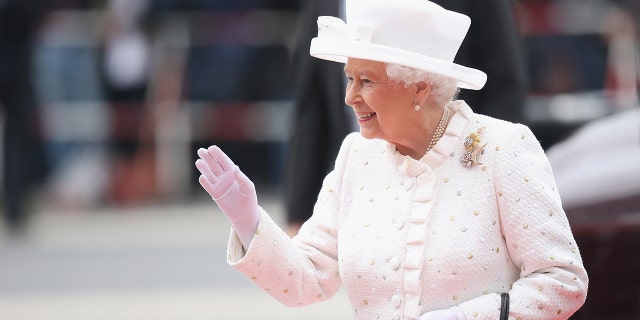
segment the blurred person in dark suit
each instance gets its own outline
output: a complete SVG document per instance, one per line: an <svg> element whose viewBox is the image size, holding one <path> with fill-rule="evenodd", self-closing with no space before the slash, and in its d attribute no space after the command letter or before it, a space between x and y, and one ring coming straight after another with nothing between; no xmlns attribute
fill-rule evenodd
<svg viewBox="0 0 640 320"><path fill-rule="evenodd" d="M462 45L456 56L456 61L462 64L483 70L487 73L489 80L482 91L463 90L458 98L473 106L474 112L496 117L513 122L524 123L523 107L527 91L525 67L520 39L514 18L513 10L514 0L434 0L434 2L450 10L470 16L474 24Z"/></svg>
<svg viewBox="0 0 640 320"><path fill-rule="evenodd" d="M18 233L24 229L27 217L27 199L34 184L40 181L46 171L36 112L37 104L32 79L32 59L33 42L49 6L49 0L0 0L0 107L4 117L3 166L3 186L4 216L6 224L11 232Z"/></svg>
<svg viewBox="0 0 640 320"><path fill-rule="evenodd" d="M317 28L317 17L322 15L339 16L343 0L312 0L303 2L299 31L299 36L294 53L294 105L291 130L285 167L283 186L284 192L284 202L287 214L288 234L295 235L300 227L311 215L315 201L323 179L330 169L341 144L346 135L355 130L355 123L344 102L344 89L345 85L343 68L341 65L314 58L309 55L309 45L312 38L316 36Z"/></svg>
<svg viewBox="0 0 640 320"><path fill-rule="evenodd" d="M294 69L296 73L294 113L285 168L284 189L284 202L287 215L288 233L295 236L301 224L311 216L314 204L324 176L328 173L341 142L348 132L353 131L353 122L346 110L343 97L344 88L343 73L341 66L310 57L308 53L309 43L317 31L316 18L322 15L338 16L343 1L332 0L328 1L305 1L303 6L299 40L296 47ZM456 58L461 64L484 70L490 79L482 91L463 90L458 97L474 107L475 112L514 122L524 122L523 107L527 89L524 64L519 37L514 20L512 0L435 0L434 2L446 8L470 16L474 24L458 52Z"/></svg>

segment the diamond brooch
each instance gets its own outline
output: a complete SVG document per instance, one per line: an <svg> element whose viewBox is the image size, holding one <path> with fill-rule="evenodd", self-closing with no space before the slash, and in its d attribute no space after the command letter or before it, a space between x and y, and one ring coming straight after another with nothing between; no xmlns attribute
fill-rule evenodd
<svg viewBox="0 0 640 320"><path fill-rule="evenodd" d="M464 145L465 151L460 158L460 162L462 162L462 166L469 167L476 165L483 164L477 158L484 153L484 148L486 145L486 143L481 143L481 136L480 136L484 129L484 127L480 127L476 132L473 132L466 137L464 141Z"/></svg>

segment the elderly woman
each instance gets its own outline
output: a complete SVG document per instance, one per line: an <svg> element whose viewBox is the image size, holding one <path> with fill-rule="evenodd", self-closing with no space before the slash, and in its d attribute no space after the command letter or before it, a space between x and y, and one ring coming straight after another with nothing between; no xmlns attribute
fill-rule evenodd
<svg viewBox="0 0 640 320"><path fill-rule="evenodd" d="M301 306L328 299L344 284L356 319L567 319L582 305L586 297L588 279L558 195L548 161L529 128L474 113L464 101L453 101L459 88L480 89L487 79L483 72L452 63L470 24L469 17L444 9L426 0L347 0L347 24L335 17L319 17L319 35L311 43L312 56L344 63L348 81L345 102L354 109L361 131L347 136L338 154L333 171L326 177L312 216L294 239L289 238L258 205L254 185L217 146L199 150L196 165L202 174L198 180L233 224L228 250L228 262L276 299L289 306Z"/></svg>

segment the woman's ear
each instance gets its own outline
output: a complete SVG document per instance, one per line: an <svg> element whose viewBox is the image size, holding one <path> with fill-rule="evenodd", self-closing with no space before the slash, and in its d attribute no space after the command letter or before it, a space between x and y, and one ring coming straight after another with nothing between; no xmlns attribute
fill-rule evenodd
<svg viewBox="0 0 640 320"><path fill-rule="evenodd" d="M416 91L415 93L416 101L418 101L420 105L423 105L427 99L430 93L432 87L431 84L423 81L419 82L415 84Z"/></svg>

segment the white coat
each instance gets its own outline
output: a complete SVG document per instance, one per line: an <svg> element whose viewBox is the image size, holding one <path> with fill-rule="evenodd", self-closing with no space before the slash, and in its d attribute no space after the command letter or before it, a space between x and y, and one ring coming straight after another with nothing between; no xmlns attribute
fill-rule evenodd
<svg viewBox="0 0 640 320"><path fill-rule="evenodd" d="M566 319L585 302L588 278L561 203L548 161L537 140L527 127L476 114L462 101L453 101L448 106L456 111L440 141L420 161L401 155L392 144L376 139L367 140L355 132L346 138L338 154L334 170L326 177L312 216L292 241L263 211L255 237L246 252L233 232L228 246L228 262L271 295L286 305L301 306L328 299L344 284L356 319L416 319L425 312L459 305L468 320L498 319L500 312L500 292L510 292L510 319ZM464 139L481 128L480 145L487 143L477 159L481 164L466 166L459 159L465 151Z"/></svg>

